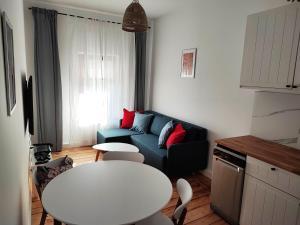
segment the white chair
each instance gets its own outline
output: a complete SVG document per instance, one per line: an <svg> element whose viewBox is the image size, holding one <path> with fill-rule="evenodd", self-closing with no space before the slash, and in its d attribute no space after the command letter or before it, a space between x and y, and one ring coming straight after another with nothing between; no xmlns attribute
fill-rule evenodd
<svg viewBox="0 0 300 225"><path fill-rule="evenodd" d="M144 161L144 157L141 153L135 152L118 152L114 151L116 152L106 152L103 156L103 160L123 160L136 162L143 163Z"/></svg>
<svg viewBox="0 0 300 225"><path fill-rule="evenodd" d="M179 195L179 198L171 219L166 216L160 212L148 218L137 223L135 224L138 225L183 225L187 211L187 204L191 201L193 193L192 190L191 185L184 179L179 179L176 184L177 191Z"/></svg>
<svg viewBox="0 0 300 225"><path fill-rule="evenodd" d="M48 162L40 166L40 165L36 167L35 166L32 170L33 178L34 184L35 182L36 189L38 193L40 200L42 199L42 190L41 185L38 179L37 174L38 176L37 168L40 167L46 167L50 168L59 167L63 165L67 156L66 156ZM44 225L46 220L47 214L47 213L43 207L42 217L41 215L40 225ZM59 223L58 221L54 220L54 223Z"/></svg>

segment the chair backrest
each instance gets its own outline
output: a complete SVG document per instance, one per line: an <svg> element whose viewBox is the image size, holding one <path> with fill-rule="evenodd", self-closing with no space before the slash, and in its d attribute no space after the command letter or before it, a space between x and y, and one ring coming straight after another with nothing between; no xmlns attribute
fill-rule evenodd
<svg viewBox="0 0 300 225"><path fill-rule="evenodd" d="M65 159L67 156L63 157L62 157L48 162L42 165L44 167L48 167L52 168L57 167L62 165L65 160ZM41 185L38 180L37 173L37 167L34 167L32 171L33 176L33 180L35 184L36 188L40 198L41 198L42 191L41 189Z"/></svg>
<svg viewBox="0 0 300 225"><path fill-rule="evenodd" d="M143 163L144 161L144 157L141 153L135 152L119 152L115 151L117 152L106 152L103 156L103 160L123 160L136 162Z"/></svg>
<svg viewBox="0 0 300 225"><path fill-rule="evenodd" d="M183 224L187 211L186 206L187 208L187 204L191 201L193 194L193 192L190 184L184 179L178 179L177 183L176 184L177 191L179 195L179 198L176 207L172 216L172 222L173 220L174 224L181 225Z"/></svg>
<svg viewBox="0 0 300 225"><path fill-rule="evenodd" d="M52 160L46 163L41 165L41 166L48 167L56 167L62 165L62 164L65 160L65 157L67 156L59 158L58 159ZM37 167L38 167L37 165L34 169L34 179L36 184L38 184L38 181L36 175Z"/></svg>

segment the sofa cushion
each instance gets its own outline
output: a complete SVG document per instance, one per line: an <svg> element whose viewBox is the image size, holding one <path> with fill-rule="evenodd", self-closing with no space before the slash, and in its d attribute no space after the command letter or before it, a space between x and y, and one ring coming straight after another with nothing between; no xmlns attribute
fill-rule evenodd
<svg viewBox="0 0 300 225"><path fill-rule="evenodd" d="M131 143L138 147L140 152L144 155L145 159L145 163L163 171L166 168L164 168L167 156L167 152L166 149L160 149L157 144L158 142L158 136L151 134L144 134L140 135L135 135L131 136Z"/></svg>
<svg viewBox="0 0 300 225"><path fill-rule="evenodd" d="M131 131L127 129L114 128L110 128L108 129L102 129L97 132L97 143L100 144L98 143L116 142L122 142L129 143L130 141L130 136L133 135L137 135L141 133L135 131Z"/></svg>
<svg viewBox="0 0 300 225"><path fill-rule="evenodd" d="M159 136L161 132L161 131L163 128L171 119L167 117L159 115L155 115L155 116L151 125L150 130L151 133L156 135Z"/></svg>
<svg viewBox="0 0 300 225"><path fill-rule="evenodd" d="M123 117L121 125L121 128L126 128L128 129L132 127L134 120L135 115L135 111L128 111L128 110L124 108L123 111Z"/></svg>
<svg viewBox="0 0 300 225"><path fill-rule="evenodd" d="M166 145L168 149L171 145L179 143L183 141L186 134L186 130L183 127L181 123L178 123L175 128L173 132L172 132L167 140Z"/></svg>
<svg viewBox="0 0 300 225"><path fill-rule="evenodd" d="M136 143L138 143L142 145L149 150L150 150L163 157L167 155L166 149L162 149L158 148L157 142L158 144L158 138L156 135L150 134L143 134L141 135L137 135L131 136L131 139Z"/></svg>
<svg viewBox="0 0 300 225"><path fill-rule="evenodd" d="M158 145L159 148L163 148L165 145L168 138L172 132L174 128L174 124L173 121L169 121L163 128L161 131L160 136L159 134Z"/></svg>
<svg viewBox="0 0 300 225"><path fill-rule="evenodd" d="M148 132L148 128L151 120L153 116L152 114L147 114L135 113L135 115L133 125L131 129L129 130L134 131L136 131L142 133L146 133Z"/></svg>

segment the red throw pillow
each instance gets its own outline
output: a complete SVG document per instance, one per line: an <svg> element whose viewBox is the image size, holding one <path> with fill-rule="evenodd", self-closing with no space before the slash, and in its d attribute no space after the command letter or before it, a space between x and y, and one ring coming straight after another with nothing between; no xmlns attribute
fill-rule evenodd
<svg viewBox="0 0 300 225"><path fill-rule="evenodd" d="M123 111L123 117L121 125L121 129L122 128L126 129L124 128L130 129L132 127L134 120L135 115L135 111L128 111L128 110L124 108Z"/></svg>
<svg viewBox="0 0 300 225"><path fill-rule="evenodd" d="M168 148L172 145L178 143L179 143L184 140L185 134L186 136L186 131L183 127L181 123L177 124L175 128L168 138L166 144L167 148Z"/></svg>

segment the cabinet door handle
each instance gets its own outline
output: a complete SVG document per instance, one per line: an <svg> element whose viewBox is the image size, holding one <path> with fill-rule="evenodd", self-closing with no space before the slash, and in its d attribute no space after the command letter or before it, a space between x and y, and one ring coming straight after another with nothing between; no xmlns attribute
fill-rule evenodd
<svg viewBox="0 0 300 225"><path fill-rule="evenodd" d="M286 85L287 88L291 88L293 86L289 85Z"/></svg>
<svg viewBox="0 0 300 225"><path fill-rule="evenodd" d="M297 85L293 85L292 88L298 88L298 86Z"/></svg>
<svg viewBox="0 0 300 225"><path fill-rule="evenodd" d="M276 168L272 167L271 169L272 171L276 171Z"/></svg>

